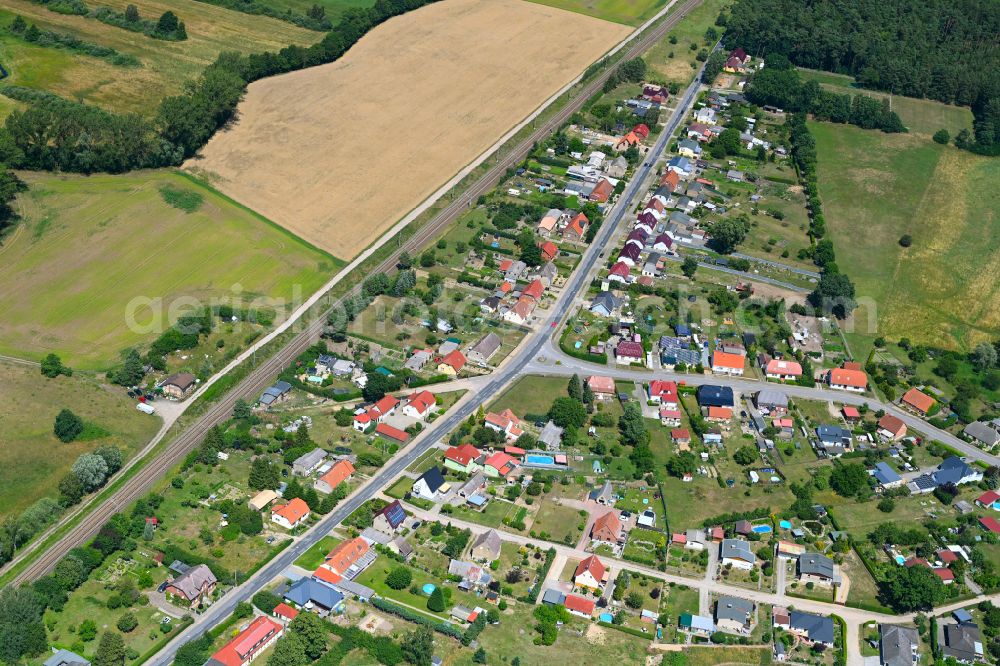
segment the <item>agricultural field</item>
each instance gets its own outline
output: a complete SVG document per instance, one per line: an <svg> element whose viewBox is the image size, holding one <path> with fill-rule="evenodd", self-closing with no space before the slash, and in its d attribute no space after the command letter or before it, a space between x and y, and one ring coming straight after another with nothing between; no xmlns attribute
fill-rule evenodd
<svg viewBox="0 0 1000 666"><path fill-rule="evenodd" d="M269 301L280 315L312 294L338 265L335 260L199 183L175 172L137 172L126 175L98 175L82 177L24 174L30 189L15 202L23 220L0 248L0 307L5 314L0 325L0 353L37 358L55 350L72 367L97 370L116 362L120 350L152 339L194 303L227 302L240 298L244 304ZM192 213L166 203L163 187L177 206L187 207Z"/></svg>
<svg viewBox="0 0 1000 666"><path fill-rule="evenodd" d="M154 20L170 9L185 23L188 39L178 42L155 39L89 18L57 13L29 0L8 0L0 14L0 60L12 74L6 83L43 89L73 100L93 103L111 110L153 116L163 98L180 92L185 81L195 77L223 51L250 53L279 50L289 44L308 45L321 40L323 33L305 29L280 20L246 14L191 0L151 0L140 5L141 17ZM63 50L30 45L8 33L7 27L15 14L43 29L71 35L139 58L142 67L126 68L113 66L104 61ZM98 4L122 11L129 4L128 0L101 0ZM4 98L0 103L0 115L9 102Z"/></svg>
<svg viewBox="0 0 1000 666"><path fill-rule="evenodd" d="M225 193L344 260L354 257L552 94L628 34L628 27L519 0L456 0L430 5L378 26L337 62L252 83L240 109L240 120L230 129L218 133L188 168L204 174ZM405 108L385 97L386 90L407 90ZM398 130L404 117L408 128L404 134Z"/></svg>
<svg viewBox="0 0 1000 666"><path fill-rule="evenodd" d="M149 416L135 410L133 402L122 390L104 385L89 377L78 375L47 380L35 367L0 362L0 452L0 518L15 514L43 496L56 494L57 485L79 455L105 444L117 445L127 458L136 452L154 435L161 423L159 418ZM63 408L70 409L91 426L91 435L69 443L60 442L53 434L53 424L56 414Z"/></svg>
<svg viewBox="0 0 1000 666"><path fill-rule="evenodd" d="M973 118L971 108L950 105L935 101L899 96L891 96L886 93L858 87L851 76L806 69L799 69L802 80L816 80L822 87L837 93L862 94L879 99L890 97L892 108L911 132L929 136L941 129L947 129L953 138L962 128L971 130Z"/></svg>
<svg viewBox="0 0 1000 666"><path fill-rule="evenodd" d="M640 25L651 18L667 4L668 0L529 0L537 3L583 14L608 21L635 26Z"/></svg>
<svg viewBox="0 0 1000 666"><path fill-rule="evenodd" d="M817 142L819 185L828 227L837 252L838 264L854 279L862 306L855 314L854 331L848 335L855 358L864 358L876 334L895 339L906 336L916 343L963 350L995 337L1000 328L1000 301L996 277L1000 267L996 229L1000 198L993 184L1000 178L1000 163L911 135L888 135L840 125L814 123L810 125ZM898 242L905 233L912 237L912 246L904 249Z"/></svg>

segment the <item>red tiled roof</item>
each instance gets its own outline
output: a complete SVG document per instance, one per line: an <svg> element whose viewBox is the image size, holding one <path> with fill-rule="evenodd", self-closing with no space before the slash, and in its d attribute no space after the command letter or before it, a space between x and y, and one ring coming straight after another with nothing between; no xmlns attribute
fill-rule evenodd
<svg viewBox="0 0 1000 666"><path fill-rule="evenodd" d="M309 514L309 508L305 501L300 498L294 498L287 503L273 508L272 515L278 515L282 517L291 524L293 525Z"/></svg>
<svg viewBox="0 0 1000 666"><path fill-rule="evenodd" d="M589 220L586 215L580 212L571 219L566 228L566 232L572 232L581 237L582 238L585 232L585 227L589 224Z"/></svg>
<svg viewBox="0 0 1000 666"><path fill-rule="evenodd" d="M325 474L318 480L325 482L333 489L353 474L355 471L353 464L348 460L344 459L339 461Z"/></svg>
<svg viewBox="0 0 1000 666"><path fill-rule="evenodd" d="M901 398L902 402L925 414L932 408L935 403L934 399L919 390L915 388L911 388Z"/></svg>
<svg viewBox="0 0 1000 666"><path fill-rule="evenodd" d="M559 251L558 247L550 241L547 241L539 244L544 261L550 261L556 257Z"/></svg>
<svg viewBox="0 0 1000 666"><path fill-rule="evenodd" d="M270 637L282 633L284 629L283 625L265 616L259 616L250 623L247 628L226 644L211 657L225 666L241 666L254 656L255 648Z"/></svg>
<svg viewBox="0 0 1000 666"><path fill-rule="evenodd" d="M404 431L384 423L380 423L376 428L376 433L400 442L406 442L410 437L410 435Z"/></svg>
<svg viewBox="0 0 1000 666"><path fill-rule="evenodd" d="M651 396L659 396L661 400L669 402L677 402L677 386L676 382L667 380L652 380L649 385L649 392Z"/></svg>
<svg viewBox="0 0 1000 666"><path fill-rule="evenodd" d="M320 566L314 571L313 576L317 580L333 584L339 583L342 579L340 575L328 568L323 566Z"/></svg>
<svg viewBox="0 0 1000 666"><path fill-rule="evenodd" d="M630 273L630 269L626 263L619 261L610 268L609 274L622 277L628 277Z"/></svg>
<svg viewBox="0 0 1000 666"><path fill-rule="evenodd" d="M602 178L597 184L591 193L589 197L591 201L602 202L607 201L614 189L610 182L606 179Z"/></svg>
<svg viewBox="0 0 1000 666"><path fill-rule="evenodd" d="M949 563L954 562L958 560L956 553L948 549L940 549L936 554L939 560L945 563Z"/></svg>
<svg viewBox="0 0 1000 666"><path fill-rule="evenodd" d="M464 366L466 362L466 357L457 349L452 351L442 359L441 364L448 365L455 369L458 373Z"/></svg>
<svg viewBox="0 0 1000 666"><path fill-rule="evenodd" d="M591 555L580 562L575 571L574 575L574 579L585 572L589 572L598 582L602 581L606 572L606 568L596 555Z"/></svg>
<svg viewBox="0 0 1000 666"><path fill-rule="evenodd" d="M955 580L955 575L949 568L941 567L939 568L932 568L933 573L937 575L941 580L946 582Z"/></svg>
<svg viewBox="0 0 1000 666"><path fill-rule="evenodd" d="M509 472L516 460L505 452L500 452L498 451L491 455L485 462L485 464L495 469L503 475Z"/></svg>
<svg viewBox="0 0 1000 666"><path fill-rule="evenodd" d="M587 381L589 386L593 392L608 393L615 393L615 386L614 381L611 377L594 375L589 377Z"/></svg>
<svg viewBox="0 0 1000 666"><path fill-rule="evenodd" d="M868 380L866 373L862 371L845 368L836 368L829 371L829 384L841 385L858 388L866 388Z"/></svg>
<svg viewBox="0 0 1000 666"><path fill-rule="evenodd" d="M846 406L842 408L842 412L845 418L850 419L856 419L860 418L860 413L857 408L850 406Z"/></svg>
<svg viewBox="0 0 1000 666"><path fill-rule="evenodd" d="M615 540L620 536L622 528L621 522L616 511L612 510L595 520L592 529L592 533L596 533L600 531L607 530Z"/></svg>
<svg viewBox="0 0 1000 666"><path fill-rule="evenodd" d="M630 341L623 341L618 344L615 351L616 356L620 357L637 358L643 358L645 354L642 344L638 342Z"/></svg>
<svg viewBox="0 0 1000 666"><path fill-rule="evenodd" d="M896 435L906 430L906 425L902 420L890 414L884 414L878 422L878 427Z"/></svg>
<svg viewBox="0 0 1000 666"><path fill-rule="evenodd" d="M595 608L595 602L594 602L577 595L568 594L564 600L564 605L567 610L574 611L588 615L592 615Z"/></svg>
<svg viewBox="0 0 1000 666"><path fill-rule="evenodd" d="M465 466L480 456L480 451L470 444L467 443L460 446L448 448L445 454L445 458L456 462L461 465Z"/></svg>
<svg viewBox="0 0 1000 666"><path fill-rule="evenodd" d="M728 407L724 407L710 406L708 409L708 418L713 419L725 420L732 419L733 415L732 409Z"/></svg>
<svg viewBox="0 0 1000 666"><path fill-rule="evenodd" d="M410 406L414 407L418 412L423 413L427 411L436 404L436 400L434 394L429 391L425 390L410 396L407 403Z"/></svg>
<svg viewBox="0 0 1000 666"><path fill-rule="evenodd" d="M690 433L688 429L684 428L675 428L671 430L671 438L674 440L690 439Z"/></svg>
<svg viewBox="0 0 1000 666"><path fill-rule="evenodd" d="M802 376L802 367L798 362L779 359L772 359L767 364L765 370L766 374Z"/></svg>
<svg viewBox="0 0 1000 666"><path fill-rule="evenodd" d="M528 296L536 300L540 299L545 289L544 283L539 279L535 279L524 289L522 293L524 296Z"/></svg>
<svg viewBox="0 0 1000 666"><path fill-rule="evenodd" d="M979 519L980 524L985 528L997 534L1000 534L1000 521L992 517L984 517Z"/></svg>
<svg viewBox="0 0 1000 666"><path fill-rule="evenodd" d="M738 354L733 354L719 350L715 350L713 354L712 366L730 369L736 369L743 370L746 358Z"/></svg>
<svg viewBox="0 0 1000 666"><path fill-rule="evenodd" d="M334 549L329 552L324 561L324 566L342 574L353 564L357 561L369 551L369 546L367 541L360 536L337 545Z"/></svg>
<svg viewBox="0 0 1000 666"><path fill-rule="evenodd" d="M299 612L284 602L280 602L272 611L272 613L281 617L284 617L290 620L296 618Z"/></svg>

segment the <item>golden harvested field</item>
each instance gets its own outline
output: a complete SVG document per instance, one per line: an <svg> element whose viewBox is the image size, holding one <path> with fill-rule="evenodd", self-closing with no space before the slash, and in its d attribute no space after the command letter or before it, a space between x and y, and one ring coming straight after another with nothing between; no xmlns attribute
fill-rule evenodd
<svg viewBox="0 0 1000 666"><path fill-rule="evenodd" d="M338 62L251 83L235 127L217 134L198 157L185 166L205 174L220 190L341 259L351 259L570 80L628 34L631 28L521 0L447 0L392 19L370 32Z"/></svg>

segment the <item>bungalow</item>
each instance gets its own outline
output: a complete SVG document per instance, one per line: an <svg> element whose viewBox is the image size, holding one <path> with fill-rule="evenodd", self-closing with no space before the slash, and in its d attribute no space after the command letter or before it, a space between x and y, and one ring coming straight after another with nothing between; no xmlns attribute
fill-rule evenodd
<svg viewBox="0 0 1000 666"><path fill-rule="evenodd" d="M779 540L776 546L776 556L783 559L796 560L806 553L806 548L804 545L798 544L792 541L784 540Z"/></svg>
<svg viewBox="0 0 1000 666"><path fill-rule="evenodd" d="M928 414L935 404L935 400L931 397L916 388L911 388L901 397L901 404L906 407L924 416Z"/></svg>
<svg viewBox="0 0 1000 666"><path fill-rule="evenodd" d="M798 580L804 584L810 583L824 585L839 585L841 580L836 570L833 560L819 553L806 553L798 558Z"/></svg>
<svg viewBox="0 0 1000 666"><path fill-rule="evenodd" d="M563 238L570 241L581 242L585 239L586 230L590 223L589 219L584 213L580 212L572 217L563 231ZM591 196L594 196L592 191ZM605 179L603 182L607 182Z"/></svg>
<svg viewBox="0 0 1000 666"><path fill-rule="evenodd" d="M217 585L217 578L206 564L198 564L189 568L173 580L168 582L163 592L173 601L181 601L185 603L192 609L196 608L212 595Z"/></svg>
<svg viewBox="0 0 1000 666"><path fill-rule="evenodd" d="M667 88L663 86L649 84L643 85L642 96L643 98L657 104L664 104L669 98L669 92Z"/></svg>
<svg viewBox="0 0 1000 666"><path fill-rule="evenodd" d="M611 377L594 375L587 378L587 384L594 396L599 399L607 399L613 397L616 393L616 389L614 381Z"/></svg>
<svg viewBox="0 0 1000 666"><path fill-rule="evenodd" d="M885 414L879 420L877 426L877 433L886 440L895 441L900 439L906 435L907 427L903 421L897 417L890 414Z"/></svg>
<svg viewBox="0 0 1000 666"><path fill-rule="evenodd" d="M405 522L406 516L405 512L399 500L394 500L375 515L373 522L373 528L386 534L391 534Z"/></svg>
<svg viewBox="0 0 1000 666"><path fill-rule="evenodd" d="M829 386L834 389L855 392L864 392L867 387L868 379L867 375L864 371L851 369L839 368L835 368L828 371L826 380Z"/></svg>
<svg viewBox="0 0 1000 666"><path fill-rule="evenodd" d="M462 352L456 349L451 352L441 359L437 367L438 372L446 375L453 376L457 375L462 369L466 363L466 359Z"/></svg>
<svg viewBox="0 0 1000 666"><path fill-rule="evenodd" d="M324 474L317 479L314 486L317 491L326 494L332 493L335 488L341 483L349 478L356 471L353 465L349 460L343 459L336 463Z"/></svg>
<svg viewBox="0 0 1000 666"><path fill-rule="evenodd" d="M445 485L445 481L440 469L435 466L429 469L414 482L411 490L412 494L422 499L433 501L437 496L438 491Z"/></svg>
<svg viewBox="0 0 1000 666"><path fill-rule="evenodd" d="M560 447L564 429L556 425L553 421L549 420L545 425L541 431L538 438L538 442L544 445L546 450L551 451L557 451Z"/></svg>
<svg viewBox="0 0 1000 666"><path fill-rule="evenodd" d="M588 197L589 201L597 203L602 203L607 202L614 190L614 186L606 178L602 178L593 189ZM566 230L570 230L568 226Z"/></svg>
<svg viewBox="0 0 1000 666"><path fill-rule="evenodd" d="M504 434L508 441L514 441L524 433L520 426L521 422L519 418L508 408L498 414L493 412L487 413L484 422L485 427Z"/></svg>
<svg viewBox="0 0 1000 666"><path fill-rule="evenodd" d="M712 360L712 369L713 373L734 376L742 376L744 373L745 357L739 354L729 353L724 351L714 350Z"/></svg>
<svg viewBox="0 0 1000 666"><path fill-rule="evenodd" d="M310 517L310 511L308 506L301 498L294 498L287 503L279 506L272 507L271 521L287 529L291 530Z"/></svg>
<svg viewBox="0 0 1000 666"><path fill-rule="evenodd" d="M781 627L812 645L822 645L826 647L833 647L835 634L833 621L830 617L792 610L787 611L788 625Z"/></svg>
<svg viewBox="0 0 1000 666"><path fill-rule="evenodd" d="M91 662L87 660L83 657L75 653L65 649L57 649L53 648L53 653L43 662L42 666L91 666Z"/></svg>
<svg viewBox="0 0 1000 666"><path fill-rule="evenodd" d="M486 476L480 471L476 471L459 489L457 493L459 497L469 500L475 496L480 495L480 491L484 490L486 483Z"/></svg>
<svg viewBox="0 0 1000 666"><path fill-rule="evenodd" d="M482 366L487 365L490 360L502 346L501 338L495 332L489 332L480 339L473 347L468 350L468 360Z"/></svg>
<svg viewBox="0 0 1000 666"><path fill-rule="evenodd" d="M751 571L755 566L756 560L755 554L751 551L749 542L739 539L724 539L720 546L720 558L722 566L726 566L730 565L734 568Z"/></svg>
<svg viewBox="0 0 1000 666"><path fill-rule="evenodd" d="M861 415L858 409L852 406L845 406L841 408L841 413L845 421L849 424L858 423L861 419Z"/></svg>
<svg viewBox="0 0 1000 666"><path fill-rule="evenodd" d="M618 261L611 267L607 278L609 282L617 282L625 284L629 282L630 274L630 266L623 261Z"/></svg>
<svg viewBox="0 0 1000 666"><path fill-rule="evenodd" d="M482 453L477 448L468 443L458 446L453 446L448 448L444 455L444 467L463 473L470 474L483 468L477 461Z"/></svg>
<svg viewBox="0 0 1000 666"><path fill-rule="evenodd" d="M518 464L516 459L503 452L496 452L486 459L483 469L484 474L488 477L494 478L505 477L516 468Z"/></svg>
<svg viewBox="0 0 1000 666"><path fill-rule="evenodd" d="M429 349L415 350L404 364L405 368L418 373L423 367L433 356L433 352ZM486 302L495 299L498 307L500 301L494 297L486 297L480 304L481 309L489 306ZM491 312L495 312L497 307L492 307Z"/></svg>
<svg viewBox="0 0 1000 666"><path fill-rule="evenodd" d="M630 148L638 146L641 142L640 138L634 131L630 131L619 139L617 141L614 145L614 150L618 152L622 152Z"/></svg>
<svg viewBox="0 0 1000 666"><path fill-rule="evenodd" d="M424 390L410 395L401 410L403 415L422 420L426 419L434 410L436 406L436 398L432 392Z"/></svg>
<svg viewBox="0 0 1000 666"><path fill-rule="evenodd" d="M598 591L602 589L607 577L607 570L604 564L598 559L596 555L591 555L580 562L574 573L573 580L575 586L586 588Z"/></svg>
<svg viewBox="0 0 1000 666"><path fill-rule="evenodd" d="M292 464L292 473L297 476L309 476L321 466L327 457L327 452L321 448L317 447L308 453L296 458Z"/></svg>
<svg viewBox="0 0 1000 666"><path fill-rule="evenodd" d="M284 633L285 628L283 624L262 615L257 617L250 622L247 627L212 655L208 662L209 666L247 666L258 656L274 644Z"/></svg>
<svg viewBox="0 0 1000 666"><path fill-rule="evenodd" d="M188 373L176 373L164 379L159 385L164 395L171 398L180 399L186 397L191 390L197 383L195 375Z"/></svg>
<svg viewBox="0 0 1000 666"><path fill-rule="evenodd" d="M543 262L548 262L553 260L558 256L559 252L558 246L550 241L546 241L538 244L541 254Z"/></svg>
<svg viewBox="0 0 1000 666"><path fill-rule="evenodd" d="M914 628L885 624L879 624L880 633L879 650L879 666L912 666L919 662L919 647L920 643L918 631Z"/></svg>
<svg viewBox="0 0 1000 666"><path fill-rule="evenodd" d="M941 462L934 472L921 475L908 484L911 494L921 494L931 492L939 486L948 484L961 485L969 483L977 483L983 479L983 472L979 469L968 464L957 456L950 456Z"/></svg>
<svg viewBox="0 0 1000 666"><path fill-rule="evenodd" d="M615 314L621 308L622 302L618 297L614 296L611 292L604 291L597 294L593 299L589 307L589 311L593 314L603 317L608 318Z"/></svg>
<svg viewBox="0 0 1000 666"><path fill-rule="evenodd" d="M976 421L968 425L964 428L963 433L968 438L980 443L984 446L989 448L994 446L1000 442L1000 432L991 427L988 423Z"/></svg>
<svg viewBox="0 0 1000 666"><path fill-rule="evenodd" d="M645 352L640 342L626 340L618 343L615 349L615 355L616 363L626 365L634 363L642 364L645 357Z"/></svg>
<svg viewBox="0 0 1000 666"><path fill-rule="evenodd" d="M408 441L410 437L409 433L385 423L380 423L376 426L375 433L380 436L400 443L404 443Z"/></svg>
<svg viewBox="0 0 1000 666"><path fill-rule="evenodd" d="M704 550L707 546L708 540L704 531L700 529L688 529L683 536L684 545L685 549L699 551Z"/></svg>
<svg viewBox="0 0 1000 666"><path fill-rule="evenodd" d="M680 615L678 624L681 630L700 636L707 637L716 632L716 628L712 618L688 613L684 613Z"/></svg>
<svg viewBox="0 0 1000 666"><path fill-rule="evenodd" d="M904 481L902 477L886 463L883 461L878 461L874 467L872 475L882 489L890 489L904 485Z"/></svg>
<svg viewBox="0 0 1000 666"><path fill-rule="evenodd" d="M690 431L686 428L675 428L671 430L671 439L674 444L681 446L689 446L691 441Z"/></svg>
<svg viewBox="0 0 1000 666"><path fill-rule="evenodd" d="M802 366L798 362L781 359L771 359L764 365L764 371L767 378L782 381L795 381L802 377Z"/></svg>
<svg viewBox="0 0 1000 666"><path fill-rule="evenodd" d="M567 611L574 615L588 619L592 617L596 606L595 602L578 595L571 594L567 594L564 599L563 604Z"/></svg>
<svg viewBox="0 0 1000 666"><path fill-rule="evenodd" d="M284 594L285 600L302 608L309 608L320 611L329 612L340 606L345 596L329 584L322 582L310 577L302 577L293 583Z"/></svg>
<svg viewBox="0 0 1000 666"><path fill-rule="evenodd" d="M754 602L745 599L729 596L720 596L716 605L715 620L718 631L745 635L750 633L754 608Z"/></svg>
<svg viewBox="0 0 1000 666"><path fill-rule="evenodd" d="M679 176L688 177L692 175L693 171L693 167L688 158L681 156L675 156L668 161L667 168L670 171L676 172Z"/></svg>
<svg viewBox="0 0 1000 666"><path fill-rule="evenodd" d="M970 664L984 661L984 655L983 642L978 624L970 623L961 623L959 624L945 624L944 629L944 646L942 646L942 652L945 657L950 657L961 663Z"/></svg>
<svg viewBox="0 0 1000 666"><path fill-rule="evenodd" d="M619 518L617 511L612 510L599 517L595 520L591 530L591 538L595 540L613 544L618 543L622 536L622 524Z"/></svg>
<svg viewBox="0 0 1000 666"><path fill-rule="evenodd" d="M727 386L707 385L698 386L696 393L697 401L700 407L704 408L712 406L731 407L735 406L733 389Z"/></svg>

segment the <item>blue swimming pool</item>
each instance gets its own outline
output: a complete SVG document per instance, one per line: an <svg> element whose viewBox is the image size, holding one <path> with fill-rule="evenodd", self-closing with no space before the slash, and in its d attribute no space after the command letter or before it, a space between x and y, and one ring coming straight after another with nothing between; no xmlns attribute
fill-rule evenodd
<svg viewBox="0 0 1000 666"><path fill-rule="evenodd" d="M553 465L555 461L553 456L534 454L529 454L525 456L525 461L530 464Z"/></svg>
<svg viewBox="0 0 1000 666"><path fill-rule="evenodd" d="M602 613L599 615L599 619L601 622L612 623L614 618L612 614L608 613Z"/></svg>
<svg viewBox="0 0 1000 666"><path fill-rule="evenodd" d="M425 583L422 588L423 593L427 595L431 595L436 589L436 585L429 583Z"/></svg>
<svg viewBox="0 0 1000 666"><path fill-rule="evenodd" d="M895 555L894 558L897 564L900 565L904 565L906 560L905 559L905 558L900 555Z"/></svg>
<svg viewBox="0 0 1000 666"><path fill-rule="evenodd" d="M779 523L780 528L783 529L791 529L793 524L789 521L785 520L781 520Z"/></svg>
<svg viewBox="0 0 1000 666"><path fill-rule="evenodd" d="M772 532L772 527L769 525L757 525L752 528L753 533L763 534Z"/></svg>

